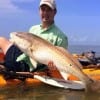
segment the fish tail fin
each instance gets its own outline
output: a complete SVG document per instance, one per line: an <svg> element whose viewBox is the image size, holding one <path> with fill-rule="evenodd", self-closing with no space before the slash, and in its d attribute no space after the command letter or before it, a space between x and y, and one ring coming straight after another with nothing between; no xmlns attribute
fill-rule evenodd
<svg viewBox="0 0 100 100"><path fill-rule="evenodd" d="M93 82L87 85L86 91L89 92L96 92L94 93L100 92L100 80L93 80Z"/></svg>

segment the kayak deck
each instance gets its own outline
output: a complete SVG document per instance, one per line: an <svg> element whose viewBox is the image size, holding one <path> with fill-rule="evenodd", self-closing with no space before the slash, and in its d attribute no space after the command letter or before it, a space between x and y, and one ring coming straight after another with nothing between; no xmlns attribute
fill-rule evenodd
<svg viewBox="0 0 100 100"><path fill-rule="evenodd" d="M100 69L93 68L89 68L87 69L83 69L83 72L90 76L91 77L96 80L100 80ZM74 77L76 76L70 75L69 78L69 80L78 80L78 78Z"/></svg>
<svg viewBox="0 0 100 100"><path fill-rule="evenodd" d="M2 76L4 75L0 75L0 87L11 86L15 86L22 83L22 81L18 79L12 79L4 80L6 79ZM30 78L28 78L23 82L27 85L38 85L43 84L41 81L33 78L34 79Z"/></svg>

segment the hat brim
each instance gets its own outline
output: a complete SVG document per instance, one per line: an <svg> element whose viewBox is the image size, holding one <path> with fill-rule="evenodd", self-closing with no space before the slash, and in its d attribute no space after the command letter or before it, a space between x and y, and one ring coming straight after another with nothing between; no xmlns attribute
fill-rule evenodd
<svg viewBox="0 0 100 100"><path fill-rule="evenodd" d="M56 8L49 3L47 2L41 2L40 4L40 8L42 5L47 5L49 7L54 10Z"/></svg>

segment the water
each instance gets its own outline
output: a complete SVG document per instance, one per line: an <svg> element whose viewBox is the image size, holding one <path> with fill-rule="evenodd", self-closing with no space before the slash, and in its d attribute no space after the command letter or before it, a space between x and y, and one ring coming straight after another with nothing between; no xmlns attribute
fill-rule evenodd
<svg viewBox="0 0 100 100"><path fill-rule="evenodd" d="M0 100L100 100L100 93L88 93L88 94L83 91L75 91L69 90L58 88L44 84L38 85L32 84L34 85L27 85L27 86L24 84L19 84L21 85L13 86L12 86L0 88ZM100 55L100 46L69 46L69 51L73 53L82 53L83 51L87 51L91 50L96 51L96 54L99 55Z"/></svg>
<svg viewBox="0 0 100 100"><path fill-rule="evenodd" d="M96 52L96 56L100 56L100 45L69 45L69 48L68 48L71 53L76 53L81 54L82 52L91 51L91 50Z"/></svg>
<svg viewBox="0 0 100 100"><path fill-rule="evenodd" d="M100 96L98 92L98 94L93 94L92 92L92 96L90 92L90 94L87 94L83 91L75 91L63 89L58 88L50 86L45 84L40 84L42 85L33 86L35 85L30 86L26 86L22 85L24 86L21 85L13 87L4 88L0 90L0 100L100 100Z"/></svg>

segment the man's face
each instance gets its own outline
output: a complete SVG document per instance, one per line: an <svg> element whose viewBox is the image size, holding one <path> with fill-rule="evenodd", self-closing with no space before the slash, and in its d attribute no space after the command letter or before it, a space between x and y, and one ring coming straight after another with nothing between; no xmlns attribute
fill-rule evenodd
<svg viewBox="0 0 100 100"><path fill-rule="evenodd" d="M50 7L46 5L42 5L40 8L40 15L42 22L50 22L54 21L54 17L56 13L56 11L51 9Z"/></svg>

